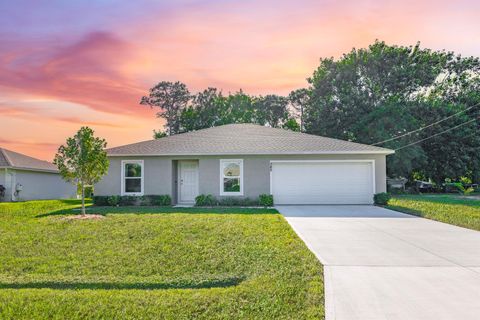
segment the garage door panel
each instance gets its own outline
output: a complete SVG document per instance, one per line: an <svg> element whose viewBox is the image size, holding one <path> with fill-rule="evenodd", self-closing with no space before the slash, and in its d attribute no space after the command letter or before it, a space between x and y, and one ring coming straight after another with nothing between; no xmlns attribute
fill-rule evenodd
<svg viewBox="0 0 480 320"><path fill-rule="evenodd" d="M281 162L277 163L272 163L272 192L276 204L371 204L373 196L373 167L371 162Z"/></svg>

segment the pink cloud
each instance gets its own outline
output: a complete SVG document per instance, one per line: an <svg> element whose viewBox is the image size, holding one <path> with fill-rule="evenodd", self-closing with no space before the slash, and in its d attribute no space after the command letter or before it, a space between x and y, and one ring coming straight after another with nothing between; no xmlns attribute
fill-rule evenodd
<svg viewBox="0 0 480 320"><path fill-rule="evenodd" d="M149 112L138 106L139 98L146 91L126 75L120 71L122 62L129 60L133 55L133 49L127 42L120 40L109 33L96 32L87 35L79 41L70 45L59 45L51 42L39 44L32 43L33 48L24 43L19 44L14 41L5 41L11 44L12 49L0 54L0 86L14 91L40 95L40 96L82 104L98 110L114 113L120 113L135 114L139 116L150 116Z"/></svg>

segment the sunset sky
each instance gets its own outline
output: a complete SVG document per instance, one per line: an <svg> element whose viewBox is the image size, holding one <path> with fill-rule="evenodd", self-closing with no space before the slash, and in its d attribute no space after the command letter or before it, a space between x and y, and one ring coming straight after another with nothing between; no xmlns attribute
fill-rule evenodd
<svg viewBox="0 0 480 320"><path fill-rule="evenodd" d="M326 1L322 0L268 1L117 1L43 0L17 1L0 0L0 146L50 161L58 147L82 125L93 127L99 136L106 138L110 147L152 138L152 129L161 129L162 124L153 111L138 104L141 97L156 82L164 80L185 82L193 93L211 85L227 92L241 89L251 94L286 93L293 89L306 86L306 80L317 66L321 57L337 57L355 47L365 47L377 39L385 41L389 44L410 45L420 41L423 47L449 50L466 55L480 56L480 1L471 0L447 1L440 0L420 1Z"/></svg>

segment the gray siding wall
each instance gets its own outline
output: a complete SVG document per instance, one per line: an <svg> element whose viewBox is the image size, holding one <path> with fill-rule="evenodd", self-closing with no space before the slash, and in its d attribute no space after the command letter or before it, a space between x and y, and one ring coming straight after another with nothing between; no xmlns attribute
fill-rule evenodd
<svg viewBox="0 0 480 320"><path fill-rule="evenodd" d="M211 194L220 198L220 159L244 159L244 197L257 198L261 193L270 193L270 160L371 160L375 160L376 193L386 191L386 155L357 154L353 155L319 155L249 156L216 156L184 157L164 157L160 156L146 157L111 157L109 172L95 187L95 195L119 195L121 191L121 161L129 159L134 160L144 159L144 188L144 194L170 194L175 202L177 186L176 182L176 161L184 159L199 161L199 194Z"/></svg>
<svg viewBox="0 0 480 320"><path fill-rule="evenodd" d="M17 170L9 170L13 172L15 176L14 181L16 185L18 183L23 185L23 189L17 197L16 201L49 199L64 199L76 197L76 188L73 184L65 182L60 176L59 174L54 173Z"/></svg>
<svg viewBox="0 0 480 320"><path fill-rule="evenodd" d="M5 173L6 175L5 169L0 169L0 185L2 185L6 188L7 188L5 178ZM0 198L0 201L5 201L9 198L8 191L9 190L5 190L5 196L4 198Z"/></svg>
<svg viewBox="0 0 480 320"><path fill-rule="evenodd" d="M121 164L122 160L144 160L144 195L160 195L167 194L172 195L172 158L162 157L121 157L123 158L113 157L108 160L110 160L110 164L108 172L99 183L95 184L95 195L121 195Z"/></svg>

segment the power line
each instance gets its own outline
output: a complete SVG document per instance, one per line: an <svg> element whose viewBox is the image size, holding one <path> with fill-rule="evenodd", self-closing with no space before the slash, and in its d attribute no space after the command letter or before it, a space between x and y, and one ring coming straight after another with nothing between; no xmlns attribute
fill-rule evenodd
<svg viewBox="0 0 480 320"><path fill-rule="evenodd" d="M418 132L438 124L458 115L468 111L475 107L479 106L480 104L480 103L474 104L476 105L471 106L464 110L458 112L445 118L428 125L420 128L392 138L388 139L372 144L372 146L378 145L387 142L395 140L409 135L413 133Z"/></svg>
<svg viewBox="0 0 480 320"><path fill-rule="evenodd" d="M398 148L394 150L397 151L407 147L414 145L432 138L442 134L450 131L457 128L462 126L473 122L477 120L479 118L475 118L470 120L455 126L438 133L428 137L414 142Z"/></svg>

